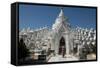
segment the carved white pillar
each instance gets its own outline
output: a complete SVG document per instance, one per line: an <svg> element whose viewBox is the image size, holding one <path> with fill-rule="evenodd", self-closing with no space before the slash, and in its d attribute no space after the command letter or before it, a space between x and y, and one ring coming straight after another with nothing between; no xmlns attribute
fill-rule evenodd
<svg viewBox="0 0 100 68"><path fill-rule="evenodd" d="M58 54L59 48L59 43L58 45L59 42L57 36L55 42L54 46L55 44L54 50L55 48L55 53Z"/></svg>
<svg viewBox="0 0 100 68"><path fill-rule="evenodd" d="M69 48L70 50L69 45L69 38L68 34L65 35L66 45L66 55L69 55Z"/></svg>

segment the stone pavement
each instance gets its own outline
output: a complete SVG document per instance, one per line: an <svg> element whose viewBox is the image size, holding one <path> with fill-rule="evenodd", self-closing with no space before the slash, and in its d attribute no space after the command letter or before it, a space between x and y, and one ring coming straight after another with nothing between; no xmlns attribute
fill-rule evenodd
<svg viewBox="0 0 100 68"><path fill-rule="evenodd" d="M47 61L50 62L55 62L68 61L78 61L80 59L76 58L78 57L72 56L71 55L63 58L62 55L55 55L57 56L53 56Z"/></svg>

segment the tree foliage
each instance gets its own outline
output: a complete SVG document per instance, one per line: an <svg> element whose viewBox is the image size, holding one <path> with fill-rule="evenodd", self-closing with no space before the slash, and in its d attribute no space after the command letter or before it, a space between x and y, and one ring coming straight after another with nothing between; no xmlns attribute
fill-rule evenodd
<svg viewBox="0 0 100 68"><path fill-rule="evenodd" d="M26 57L29 56L29 49L27 49L27 48L22 38L21 38L19 42L18 49L18 59L21 59Z"/></svg>

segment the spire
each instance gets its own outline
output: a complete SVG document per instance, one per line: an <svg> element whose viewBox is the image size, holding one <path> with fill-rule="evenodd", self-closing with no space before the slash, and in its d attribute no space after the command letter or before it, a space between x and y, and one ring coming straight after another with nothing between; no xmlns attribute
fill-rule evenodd
<svg viewBox="0 0 100 68"><path fill-rule="evenodd" d="M64 16L63 9L61 6L60 11L60 12L58 16L55 21L55 23L54 23L52 28L54 29L59 27L61 25L63 20L64 20Z"/></svg>
<svg viewBox="0 0 100 68"><path fill-rule="evenodd" d="M64 16L63 8L61 6L60 11L60 12L58 16L55 21L55 22L52 27L52 29L56 30L60 30L58 29L62 26L66 29L71 26L70 25L68 22L68 18Z"/></svg>
<svg viewBox="0 0 100 68"><path fill-rule="evenodd" d="M58 17L64 16L63 10L62 6Z"/></svg>

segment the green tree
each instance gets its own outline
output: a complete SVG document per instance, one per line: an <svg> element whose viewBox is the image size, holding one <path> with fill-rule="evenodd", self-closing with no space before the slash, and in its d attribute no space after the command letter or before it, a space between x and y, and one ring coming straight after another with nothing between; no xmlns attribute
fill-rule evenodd
<svg viewBox="0 0 100 68"><path fill-rule="evenodd" d="M22 38L21 38L19 42L18 49L18 59L23 59L28 56L29 56L29 49L27 49L27 48Z"/></svg>

